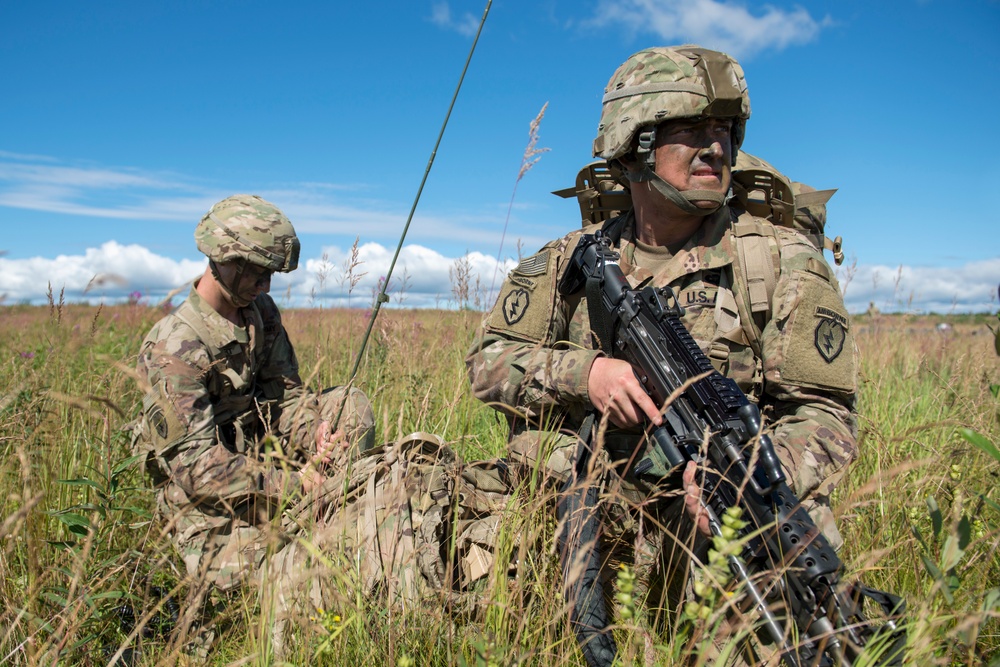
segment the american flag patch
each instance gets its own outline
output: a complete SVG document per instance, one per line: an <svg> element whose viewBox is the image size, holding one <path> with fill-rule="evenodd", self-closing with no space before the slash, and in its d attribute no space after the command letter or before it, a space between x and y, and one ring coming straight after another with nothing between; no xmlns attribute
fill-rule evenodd
<svg viewBox="0 0 1000 667"><path fill-rule="evenodd" d="M513 272L525 276L534 276L543 274L546 270L550 251L546 250L529 257L521 260Z"/></svg>

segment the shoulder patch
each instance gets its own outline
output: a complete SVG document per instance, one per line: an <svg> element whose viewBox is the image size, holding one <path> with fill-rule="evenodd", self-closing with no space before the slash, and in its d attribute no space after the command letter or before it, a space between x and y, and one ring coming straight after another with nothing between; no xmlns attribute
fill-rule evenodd
<svg viewBox="0 0 1000 667"><path fill-rule="evenodd" d="M158 405L151 412L149 416L149 421L150 425L161 439L166 439L168 435L168 427L166 419L162 411Z"/></svg>
<svg viewBox="0 0 1000 667"><path fill-rule="evenodd" d="M522 287L518 287L510 291L503 300L503 313L504 319L508 325L512 325L520 321L524 316L527 311L530 304L530 292Z"/></svg>
<svg viewBox="0 0 1000 667"><path fill-rule="evenodd" d="M141 429L140 440L158 454L163 454L180 441L188 433L186 423L179 417L173 404L169 401L164 399L161 394L164 384L161 382L143 397L143 413L139 420L145 424Z"/></svg>
<svg viewBox="0 0 1000 667"><path fill-rule="evenodd" d="M828 364L833 362L841 353L846 339L846 331L843 325L837 320L820 317L815 329L814 344L820 355Z"/></svg>
<svg viewBox="0 0 1000 667"><path fill-rule="evenodd" d="M857 372L857 350L852 336L850 319L839 293L825 278L807 270L795 270L776 295L779 305L774 316L780 325L770 330L776 335L765 352L765 371L778 371L780 379L787 384L847 392L856 392Z"/></svg>
<svg viewBox="0 0 1000 667"><path fill-rule="evenodd" d="M536 285L537 281L520 275L511 274L508 279L513 283L519 285L528 289L533 289Z"/></svg>
<svg viewBox="0 0 1000 667"><path fill-rule="evenodd" d="M486 330L499 333L524 341L538 342L546 336L553 316L556 269L554 265L558 255L552 252L552 248L546 247L539 252L522 260L509 274L491 311L485 321Z"/></svg>

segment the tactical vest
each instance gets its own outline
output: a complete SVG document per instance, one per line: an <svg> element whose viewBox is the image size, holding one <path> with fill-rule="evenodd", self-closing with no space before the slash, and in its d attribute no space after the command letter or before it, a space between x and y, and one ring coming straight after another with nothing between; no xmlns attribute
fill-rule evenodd
<svg viewBox="0 0 1000 667"><path fill-rule="evenodd" d="M254 379L260 367L264 343L263 330L263 319L255 303L251 302L250 307L252 315L251 329L257 334L250 342L251 349L247 350L249 381L245 381L235 369L226 366L225 360L229 356L225 350L216 347L212 337L206 327L203 319L190 309L181 306L174 315L190 327L204 345L210 359L210 371L207 378L208 390L213 399L216 426L222 427L234 422L251 410L256 391ZM235 445L240 452L245 451L241 425L237 424Z"/></svg>
<svg viewBox="0 0 1000 667"><path fill-rule="evenodd" d="M830 250L838 267L843 261L842 240L839 236L832 240L825 236L826 204L837 190L818 191L805 184L793 182L764 160L740 150L732 175L733 207L739 215L732 229L738 256L733 265L737 281L742 284L745 298L736 297L741 323L754 352L760 357L760 337L763 326L770 318L771 303L780 270L780 247L775 226L795 229L819 250ZM600 160L584 166L577 175L576 186L553 192L562 198L576 197L580 207L583 226L604 223L613 238L623 230L613 228L615 220L632 207L631 197L620 172L605 161Z"/></svg>
<svg viewBox="0 0 1000 667"><path fill-rule="evenodd" d="M210 361L206 385L213 402L215 424L226 446L245 453L247 441L254 441L257 435L246 421L255 419L259 411L254 404L255 398L271 399L280 397L280 387L257 387L254 380L262 362L265 343L263 319L256 303L250 305L253 329L256 333L249 343L251 348L247 350L250 380L246 381L233 369L226 365L227 351L217 346L203 319L184 301L172 315L191 329L204 346ZM161 404L165 399L157 388L151 388L143 398L141 415L127 426L133 431L132 444L133 454L146 454L147 470L155 480L165 480L167 468L164 458L182 441L186 430L169 405Z"/></svg>

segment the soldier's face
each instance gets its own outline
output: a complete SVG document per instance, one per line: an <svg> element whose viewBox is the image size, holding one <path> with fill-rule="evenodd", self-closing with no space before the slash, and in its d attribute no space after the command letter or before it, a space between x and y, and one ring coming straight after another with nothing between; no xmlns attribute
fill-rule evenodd
<svg viewBox="0 0 1000 667"><path fill-rule="evenodd" d="M680 119L663 123L657 128L655 156L656 172L661 178L681 192L692 190L705 190L724 194L729 190L731 174L731 134L732 120L708 118L704 119ZM695 202L707 208L718 207L716 202Z"/></svg>
<svg viewBox="0 0 1000 667"><path fill-rule="evenodd" d="M259 293L265 293L269 292L270 286L270 280L274 272L255 265L247 264L244 269L243 276L241 282L241 291L245 290L251 299L256 297Z"/></svg>
<svg viewBox="0 0 1000 667"><path fill-rule="evenodd" d="M236 303L248 303L256 298L258 294L269 292L271 276L273 272L252 264L245 263L236 288ZM220 274L227 285L234 286L239 270L239 264L235 262L230 262L219 266Z"/></svg>

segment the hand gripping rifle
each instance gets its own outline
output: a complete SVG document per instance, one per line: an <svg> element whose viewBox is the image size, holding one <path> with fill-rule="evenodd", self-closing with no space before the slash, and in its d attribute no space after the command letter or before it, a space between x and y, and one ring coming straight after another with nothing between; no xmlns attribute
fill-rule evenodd
<svg viewBox="0 0 1000 667"><path fill-rule="evenodd" d="M645 389L659 405L687 384L664 415L664 423L649 434L654 446L633 466L632 475L660 488L689 460L706 464L701 496L713 536L723 534L720 518L728 508L738 506L748 524L740 533L744 544L741 555L728 555L728 564L759 617L763 638L776 646L787 667L850 667L864 654L869 665L900 665L906 633L894 624L906 606L899 597L860 585L844 586L840 583L841 561L787 484L768 434L762 433L760 412L733 381L717 372L679 319L683 312L670 288L630 288L607 238L599 233L582 236L558 289L566 296L585 288L591 325L606 354L630 362ZM561 521L566 521L561 548L570 607L570 619L590 666L611 665L616 654L598 581L601 558L596 546L585 554L576 553L582 546L598 545L597 493L592 484L582 484L587 453L582 446L575 473L566 485L558 508ZM878 604L889 619L879 625L865 618L862 607L866 598ZM574 580L570 570L573 562L583 570Z"/></svg>

